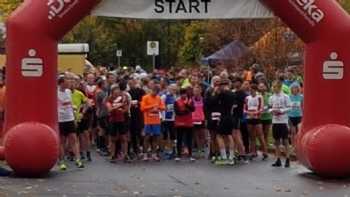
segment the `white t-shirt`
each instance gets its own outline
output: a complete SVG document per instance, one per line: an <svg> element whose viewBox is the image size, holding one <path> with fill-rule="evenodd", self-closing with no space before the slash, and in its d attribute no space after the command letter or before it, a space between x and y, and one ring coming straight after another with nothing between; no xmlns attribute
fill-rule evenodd
<svg viewBox="0 0 350 197"><path fill-rule="evenodd" d="M251 96L246 97L246 111L253 112L258 112L263 111L263 97L261 95L257 95L253 97L253 96L249 95ZM258 119L259 117L258 113L257 115L251 116L250 117L248 114L247 119Z"/></svg>
<svg viewBox="0 0 350 197"><path fill-rule="evenodd" d="M274 94L270 97L269 101L270 111L277 110L278 110L282 113L278 115L273 115L272 123L275 124L288 124L289 119L288 114L289 108L290 110L291 102L289 96L283 93L278 93L280 94Z"/></svg>
<svg viewBox="0 0 350 197"><path fill-rule="evenodd" d="M59 122L67 122L74 121L74 112L72 102L72 93L70 89L65 89L65 91L61 91L59 88L57 93L58 97L58 116Z"/></svg>

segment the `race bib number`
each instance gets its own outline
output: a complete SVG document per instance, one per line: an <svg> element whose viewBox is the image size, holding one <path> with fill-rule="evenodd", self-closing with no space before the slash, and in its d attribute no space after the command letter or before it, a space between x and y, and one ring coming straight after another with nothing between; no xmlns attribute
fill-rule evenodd
<svg viewBox="0 0 350 197"><path fill-rule="evenodd" d="M291 105L292 108L295 109L299 109L301 104L299 103L301 102L292 102Z"/></svg>
<svg viewBox="0 0 350 197"><path fill-rule="evenodd" d="M220 120L221 116L221 113L217 112L213 112L211 115L212 120L216 120L216 121Z"/></svg>
<svg viewBox="0 0 350 197"><path fill-rule="evenodd" d="M168 104L167 106L167 110L172 111L174 110L174 104Z"/></svg>

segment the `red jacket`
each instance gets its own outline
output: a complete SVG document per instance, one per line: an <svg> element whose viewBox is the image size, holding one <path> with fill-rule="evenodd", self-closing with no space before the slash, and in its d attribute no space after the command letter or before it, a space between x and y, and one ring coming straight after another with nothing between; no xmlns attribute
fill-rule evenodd
<svg viewBox="0 0 350 197"><path fill-rule="evenodd" d="M184 127L186 128L193 127L192 112L194 112L195 108L192 99L184 99L180 98L176 100L174 108L175 108L175 115L176 113L175 120L175 127Z"/></svg>

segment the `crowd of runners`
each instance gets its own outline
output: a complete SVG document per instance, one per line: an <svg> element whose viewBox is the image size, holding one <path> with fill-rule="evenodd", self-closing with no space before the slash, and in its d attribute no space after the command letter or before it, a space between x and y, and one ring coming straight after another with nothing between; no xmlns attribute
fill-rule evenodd
<svg viewBox="0 0 350 197"><path fill-rule="evenodd" d="M67 169L66 161L73 161L80 168L84 168L84 164L93 160L91 150L96 151L111 162L124 162L174 160L178 162L186 159L193 162L199 159L208 159L217 165L232 165L248 163L259 159L259 152L262 160L269 160L269 150L275 150L276 158L272 166L277 167L290 167L290 154L295 143L295 136L299 129L302 118L303 99L302 90L302 75L298 71L298 67L290 67L274 72L271 79L259 65L252 65L249 70L239 70L234 71L219 67L209 72L204 69L174 69L167 71L156 70L151 73L147 73L139 66L134 69L120 69L109 71L105 68L91 69L82 76L67 72L60 75L58 79L58 104L59 126L61 142L59 167L62 171ZM285 156L284 162L280 159Z"/></svg>

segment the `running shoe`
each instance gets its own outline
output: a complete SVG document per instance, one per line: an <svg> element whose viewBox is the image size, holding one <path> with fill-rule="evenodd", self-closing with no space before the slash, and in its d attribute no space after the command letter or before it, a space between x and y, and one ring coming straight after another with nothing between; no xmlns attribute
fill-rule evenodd
<svg viewBox="0 0 350 197"><path fill-rule="evenodd" d="M59 165L59 169L62 171L66 171L67 169L67 167L64 162L61 162Z"/></svg>
<svg viewBox="0 0 350 197"><path fill-rule="evenodd" d="M217 157L216 156L212 156L211 159L211 163L215 163L217 159Z"/></svg>
<svg viewBox="0 0 350 197"><path fill-rule="evenodd" d="M281 160L278 158L274 164L271 165L274 167L281 167L282 165Z"/></svg>
<svg viewBox="0 0 350 197"><path fill-rule="evenodd" d="M262 160L265 161L268 159L268 154L264 153L263 156Z"/></svg>
<svg viewBox="0 0 350 197"><path fill-rule="evenodd" d="M181 160L181 158L180 157L176 157L175 160L176 162L180 162Z"/></svg>
<svg viewBox="0 0 350 197"><path fill-rule="evenodd" d="M234 166L236 163L234 157L233 159L229 159L227 162L228 165Z"/></svg>
<svg viewBox="0 0 350 197"><path fill-rule="evenodd" d="M124 160L124 162L129 163L131 163L132 159L127 155L125 155Z"/></svg>
<svg viewBox="0 0 350 197"><path fill-rule="evenodd" d="M226 165L227 164L227 160L226 159L222 159L221 157L219 158L215 161L215 165Z"/></svg>
<svg viewBox="0 0 350 197"><path fill-rule="evenodd" d="M109 161L111 162L109 163L116 163L116 157L115 156L111 156Z"/></svg>
<svg viewBox="0 0 350 197"><path fill-rule="evenodd" d="M90 162L92 161L91 154L89 151L86 153L87 159L87 161Z"/></svg>
<svg viewBox="0 0 350 197"><path fill-rule="evenodd" d="M79 168L84 168L85 167L82 161L78 159L78 160L75 161L76 166Z"/></svg>
<svg viewBox="0 0 350 197"><path fill-rule="evenodd" d="M85 160L86 159L84 153L82 152L80 152L80 160Z"/></svg>
<svg viewBox="0 0 350 197"><path fill-rule="evenodd" d="M147 162L148 161L149 161L147 154L145 153L143 156L143 161Z"/></svg>
<svg viewBox="0 0 350 197"><path fill-rule="evenodd" d="M153 160L159 162L160 160L160 158L156 155L158 154L153 154L152 157Z"/></svg>
<svg viewBox="0 0 350 197"><path fill-rule="evenodd" d="M189 158L190 162L195 162L197 160L193 157L191 157Z"/></svg>
<svg viewBox="0 0 350 197"><path fill-rule="evenodd" d="M285 164L285 168L289 168L290 166L290 160L291 159L287 158Z"/></svg>

